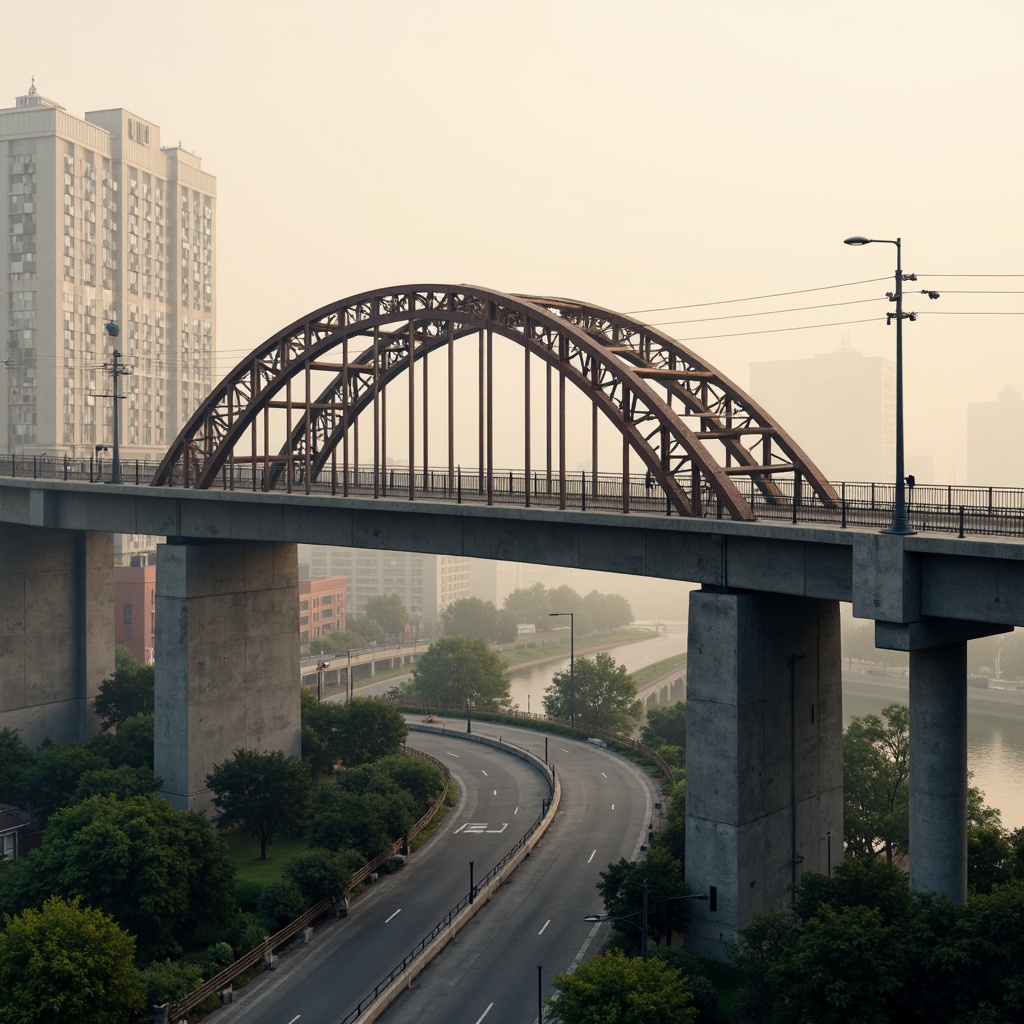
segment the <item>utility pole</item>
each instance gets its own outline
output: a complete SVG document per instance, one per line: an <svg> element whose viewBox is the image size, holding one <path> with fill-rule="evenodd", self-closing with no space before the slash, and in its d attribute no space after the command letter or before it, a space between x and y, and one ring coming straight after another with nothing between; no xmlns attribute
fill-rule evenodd
<svg viewBox="0 0 1024 1024"><path fill-rule="evenodd" d="M104 369L110 371L112 376L112 394L97 396L113 398L113 446L111 472L109 483L118 484L122 483L119 448L119 401L124 398L120 393L119 381L122 376L132 375L133 371L133 366L127 366L120 362L121 354L119 350L115 348L113 352L113 363L104 363ZM106 334L113 339L117 338L120 332L119 325L114 321L110 321L105 324Z"/></svg>

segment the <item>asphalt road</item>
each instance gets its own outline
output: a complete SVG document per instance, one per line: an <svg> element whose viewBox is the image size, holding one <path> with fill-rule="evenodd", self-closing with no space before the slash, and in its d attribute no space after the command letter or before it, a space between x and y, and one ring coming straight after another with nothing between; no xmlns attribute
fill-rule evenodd
<svg viewBox="0 0 1024 1024"><path fill-rule="evenodd" d="M538 1019L538 988L545 999L552 994L551 978L568 970L575 960L596 952L608 926L584 923L583 915L603 911L596 887L600 873L611 862L637 855L652 817L655 790L647 776L627 760L584 742L549 737L548 752L558 771L563 789L560 813L540 844L490 902L401 997L383 1018L386 1024L420 1024L432 1020L448 1024L531 1024ZM539 733L474 723L475 732L498 735L543 755L544 737Z"/></svg>
<svg viewBox="0 0 1024 1024"><path fill-rule="evenodd" d="M520 759L489 747L460 741L459 737L410 733L408 744L446 761L459 783L460 802L444 827L394 875L386 876L354 902L348 917L316 929L311 943L278 960L277 966L235 994L237 1001L218 1010L210 1019L222 1024L235 1021L259 1024L335 1024L434 927L469 890L469 860L473 860L476 881L483 877L509 850L541 812L541 805L549 790L541 774Z"/></svg>

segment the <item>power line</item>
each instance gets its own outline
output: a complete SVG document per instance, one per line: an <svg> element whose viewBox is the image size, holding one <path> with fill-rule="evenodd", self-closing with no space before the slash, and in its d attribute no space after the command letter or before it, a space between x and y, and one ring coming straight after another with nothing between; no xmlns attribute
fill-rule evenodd
<svg viewBox="0 0 1024 1024"><path fill-rule="evenodd" d="M871 318L822 324L783 328L779 328L756 331L739 332L730 334L712 335L672 339L681 342L708 340L765 334L807 330L881 321L882 317L871 317Z"/></svg>
<svg viewBox="0 0 1024 1024"><path fill-rule="evenodd" d="M882 301L884 297L880 296L866 299L835 303L814 305L805 307L793 307L785 309L755 312L743 314L734 314L725 316L687 320L680 320L652 323L647 326L664 326L678 324L697 323L733 319L763 316L800 311L805 311L872 302Z"/></svg>
<svg viewBox="0 0 1024 1024"><path fill-rule="evenodd" d="M809 293L890 280L891 274L884 277L811 288L754 296L691 304L682 304L664 307L627 311L625 315L633 315L682 309L697 308L716 305L727 304Z"/></svg>

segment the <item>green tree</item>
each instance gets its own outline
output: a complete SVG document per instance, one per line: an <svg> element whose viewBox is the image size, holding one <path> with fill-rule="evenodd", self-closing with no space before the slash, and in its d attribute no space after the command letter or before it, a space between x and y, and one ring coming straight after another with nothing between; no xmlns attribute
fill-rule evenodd
<svg viewBox="0 0 1024 1024"><path fill-rule="evenodd" d="M213 802L219 812L217 820L221 828L241 827L248 834L260 840L260 860L267 860L267 848L278 831L300 831L308 818L312 786L309 768L304 763L279 751L259 752L239 749L227 760L215 766L205 782L214 795Z"/></svg>
<svg viewBox="0 0 1024 1024"><path fill-rule="evenodd" d="M404 633L405 627L408 621L408 613L400 596L395 593L389 593L372 597L366 601L365 618L378 624L386 637L401 637Z"/></svg>
<svg viewBox="0 0 1024 1024"><path fill-rule="evenodd" d="M44 834L42 847L26 859L13 883L22 906L38 906L49 894L70 898L79 896L98 909L108 913L136 937L142 959L178 953L182 946L191 942L201 922L226 920L234 906L234 873L224 840L212 830L201 814L175 809L166 800L150 794L122 800L112 796L96 796L55 812Z"/></svg>
<svg viewBox="0 0 1024 1024"><path fill-rule="evenodd" d="M82 776L88 772L102 770L109 766L106 760L78 741L64 746L58 746L48 743L41 744L30 767L23 771L20 778L21 805L30 811L41 824L45 824L53 813L73 800Z"/></svg>
<svg viewBox="0 0 1024 1024"><path fill-rule="evenodd" d="M348 703L318 702L312 694L304 690L301 699L303 760L307 762L315 778L332 773L337 765L351 767L398 753L409 731L401 712L388 701L377 698L358 698Z"/></svg>
<svg viewBox="0 0 1024 1024"><path fill-rule="evenodd" d="M576 618L576 626L583 632L607 632L625 627L633 622L633 613L629 601L623 596L616 594L602 594L595 589L582 598Z"/></svg>
<svg viewBox="0 0 1024 1024"><path fill-rule="evenodd" d="M155 667L137 662L127 649L119 644L116 653L114 674L101 682L98 694L95 700L95 711L100 717L102 730L110 730L134 715L154 713Z"/></svg>
<svg viewBox="0 0 1024 1024"><path fill-rule="evenodd" d="M507 612L499 611L492 602L471 597L457 600L445 607L441 613L441 625L446 636L461 636L496 642L511 642L517 638L516 624Z"/></svg>
<svg viewBox="0 0 1024 1024"><path fill-rule="evenodd" d="M844 836L848 853L857 856L872 856L883 851L891 864L894 856L906 854L909 844L909 710L905 704L893 703L883 708L881 717L873 714L852 718L843 735Z"/></svg>
<svg viewBox="0 0 1024 1024"><path fill-rule="evenodd" d="M611 655L601 651L594 659L583 657L575 659L574 674L567 670L555 674L543 698L545 711L549 716L568 719L574 703L576 724L629 733L642 714L642 704L636 697L636 685L624 666L615 662Z"/></svg>
<svg viewBox="0 0 1024 1024"><path fill-rule="evenodd" d="M652 848L663 848L676 860L685 865L686 801L686 782L684 780L676 783L663 800L667 800L667 809L664 827L656 832L652 844Z"/></svg>
<svg viewBox="0 0 1024 1024"><path fill-rule="evenodd" d="M682 701L677 701L673 704L665 707L657 706L648 709L645 724L641 726L640 735L641 741L664 756L669 763L678 766L685 765L686 737L686 704Z"/></svg>
<svg viewBox="0 0 1024 1024"><path fill-rule="evenodd" d="M153 713L144 713L132 716L119 723L116 732L101 732L88 743L88 748L102 757L114 768L124 766L153 769L154 755L155 717Z"/></svg>
<svg viewBox="0 0 1024 1024"><path fill-rule="evenodd" d="M288 863L284 870L286 878L295 884L302 893L305 901L310 906L324 899L336 901L342 897L350 884L353 871L361 866L362 858L358 857L354 865L351 851L337 852L324 849L314 849Z"/></svg>
<svg viewBox="0 0 1024 1024"><path fill-rule="evenodd" d="M544 584L538 582L529 588L520 588L513 591L504 598L503 608L517 624L532 624L539 629L550 624L548 617L550 611L557 610L548 601L548 592Z"/></svg>
<svg viewBox="0 0 1024 1024"><path fill-rule="evenodd" d="M150 768L133 768L125 764L117 768L109 768L89 771L82 775L71 802L75 804L95 795L113 795L123 799L139 795L154 793L160 786L161 780L157 779Z"/></svg>
<svg viewBox="0 0 1024 1024"><path fill-rule="evenodd" d="M204 980L202 968L196 963L179 960L165 960L152 963L145 968L144 975L147 996L146 1005L151 1007L177 1001L201 986Z"/></svg>
<svg viewBox="0 0 1024 1024"><path fill-rule="evenodd" d="M507 704L510 698L510 686L504 665L499 656L490 650L483 640L462 637L444 637L434 642L415 664L410 692L421 700L442 704L464 706L467 699L471 699L480 706L499 706Z"/></svg>
<svg viewBox="0 0 1024 1024"><path fill-rule="evenodd" d="M21 779L23 774L31 765L35 756L34 751L22 741L17 730L5 726L0 732L0 802L16 805L20 805L22 792Z"/></svg>
<svg viewBox="0 0 1024 1024"><path fill-rule="evenodd" d="M142 976L134 962L135 942L107 915L75 900L47 899L41 909L29 909L7 921L0 935L0 1024L38 1024L42 1021L58 1021L62 1024L134 1024L145 1010L145 987Z"/></svg>
<svg viewBox="0 0 1024 1024"><path fill-rule="evenodd" d="M349 622L349 631L356 639L355 647L364 647L381 641L385 635L385 631L376 620L365 617L354 619Z"/></svg>
<svg viewBox="0 0 1024 1024"><path fill-rule="evenodd" d="M600 881L597 887L605 908L605 914L616 919L612 922L614 929L633 938L638 947L641 941L644 887L647 886L648 922L648 940L655 945L671 937L672 932L679 929L688 912L688 901L674 899L687 894L681 862L675 859L668 850L655 845L643 861L629 861L624 858L600 873Z"/></svg>
<svg viewBox="0 0 1024 1024"><path fill-rule="evenodd" d="M546 1002L550 1009L549 1019L560 1024L614 1024L621 1021L630 1024L694 1024L696 1016L686 978L658 959L643 961L614 951L580 964L573 973L559 975L552 981L557 994Z"/></svg>
<svg viewBox="0 0 1024 1024"><path fill-rule="evenodd" d="M359 636L350 631L336 631L311 641L309 648L310 655L343 653L362 646L363 642Z"/></svg>

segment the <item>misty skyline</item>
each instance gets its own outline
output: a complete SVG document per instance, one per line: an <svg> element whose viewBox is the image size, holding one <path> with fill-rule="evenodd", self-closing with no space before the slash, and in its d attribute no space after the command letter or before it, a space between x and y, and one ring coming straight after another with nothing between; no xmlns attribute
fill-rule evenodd
<svg viewBox="0 0 1024 1024"><path fill-rule="evenodd" d="M514 5L315 2L203 5L187 0L171 9L120 2L105 5L102 18L64 0L44 0L6 13L0 52L8 105L35 80L39 89L74 114L121 105L164 127L165 143L195 151L218 180L218 332L221 374L264 339L313 308L365 289L418 282L469 282L500 289L580 298L660 324L746 389L751 362L809 357L849 345L866 356L893 358L894 329L884 325L896 256L892 245L842 246L850 234L902 239L904 270L919 277L906 285L906 308L920 315L904 328L907 451L933 455L938 477L965 472L967 404L994 400L1006 385L1022 388L1022 134L1015 128L1024 77L1017 55L1024 12L1011 2L863 4L849 10L802 2L727 4L527 2ZM943 293L937 302L915 293L925 287Z"/></svg>

